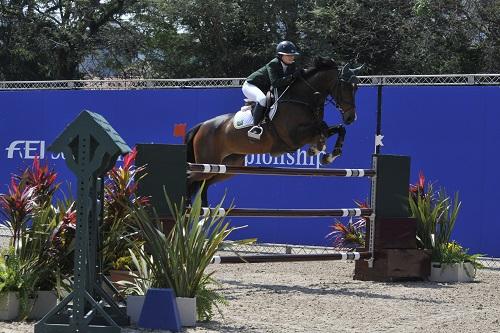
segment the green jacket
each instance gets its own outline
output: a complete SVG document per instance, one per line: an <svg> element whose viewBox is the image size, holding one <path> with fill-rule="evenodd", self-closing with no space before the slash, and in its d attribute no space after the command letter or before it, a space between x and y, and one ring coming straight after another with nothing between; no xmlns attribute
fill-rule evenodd
<svg viewBox="0 0 500 333"><path fill-rule="evenodd" d="M287 66L286 73L283 70L281 63L277 57L270 61L270 62L253 73L246 79L247 82L252 84L256 86L260 89L265 93L270 90L271 86L278 89L286 86L290 84L293 80L292 75L295 71L296 67L295 63Z"/></svg>

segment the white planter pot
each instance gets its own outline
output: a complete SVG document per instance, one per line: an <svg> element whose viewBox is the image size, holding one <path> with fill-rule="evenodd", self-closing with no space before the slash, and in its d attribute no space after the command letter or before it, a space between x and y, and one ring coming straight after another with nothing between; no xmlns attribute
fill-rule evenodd
<svg viewBox="0 0 500 333"><path fill-rule="evenodd" d="M139 320L144 302L145 300L145 296L143 295L138 296L136 295L130 295L128 296L127 297L127 314L130 318L131 324L136 324Z"/></svg>
<svg viewBox="0 0 500 333"><path fill-rule="evenodd" d="M473 281L476 273L474 266L470 262L465 263L447 264L446 263L432 262L431 265L431 274L429 278L430 281L439 282L468 282Z"/></svg>
<svg viewBox="0 0 500 333"><path fill-rule="evenodd" d="M57 302L57 296L55 291L37 291L35 298L29 300L29 306L32 306L29 314L28 319L38 320L42 318L54 307L56 306Z"/></svg>
<svg viewBox="0 0 500 333"><path fill-rule="evenodd" d="M19 300L17 292L5 292L0 294L0 320L12 320L17 318L19 314Z"/></svg>
<svg viewBox="0 0 500 333"><path fill-rule="evenodd" d="M176 297L176 301L179 312L180 320L182 326L196 326L197 317L196 304L196 298Z"/></svg>

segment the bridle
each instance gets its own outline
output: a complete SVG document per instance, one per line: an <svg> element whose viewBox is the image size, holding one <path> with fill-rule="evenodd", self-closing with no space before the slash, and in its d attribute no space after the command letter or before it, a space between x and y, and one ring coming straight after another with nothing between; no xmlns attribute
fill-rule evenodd
<svg viewBox="0 0 500 333"><path fill-rule="evenodd" d="M355 99L352 100L352 102L348 101L344 101L342 98L342 84L353 84L343 79L339 79L334 81L329 90L330 94L326 96L326 102L330 103L333 105L343 114L354 109L355 109ZM350 107L349 108L348 110L345 110L339 106L342 104L342 102ZM333 95L337 95L337 99L334 99ZM330 92L334 92L333 94Z"/></svg>
<svg viewBox="0 0 500 333"><path fill-rule="evenodd" d="M334 105L339 111L343 116L347 112L355 109L355 99L351 102L342 100L342 84L353 84L349 82L340 78L333 81L328 90L328 93L325 98L325 102L323 106L329 104ZM308 87L312 90L314 95L320 95L321 93L306 79L301 76L300 77ZM345 110L339 106L343 103L349 106L349 110ZM336 78L339 78L341 73L339 72ZM320 108L316 105L316 109ZM335 95L337 98L332 97Z"/></svg>

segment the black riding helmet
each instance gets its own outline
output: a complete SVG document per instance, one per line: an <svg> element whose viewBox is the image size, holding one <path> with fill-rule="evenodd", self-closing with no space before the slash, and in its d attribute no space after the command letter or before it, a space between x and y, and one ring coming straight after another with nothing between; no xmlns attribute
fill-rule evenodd
<svg viewBox="0 0 500 333"><path fill-rule="evenodd" d="M282 55L290 55L299 56L300 54L297 50L297 48L292 42L288 41L281 41L277 46L276 51L278 58Z"/></svg>

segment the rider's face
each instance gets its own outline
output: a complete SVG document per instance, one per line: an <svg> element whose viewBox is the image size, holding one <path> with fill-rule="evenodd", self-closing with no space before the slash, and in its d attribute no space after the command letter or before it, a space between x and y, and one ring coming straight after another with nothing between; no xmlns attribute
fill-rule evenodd
<svg viewBox="0 0 500 333"><path fill-rule="evenodd" d="M291 65L295 60L295 56L293 55L282 55L282 59L283 63L285 63L287 65Z"/></svg>

